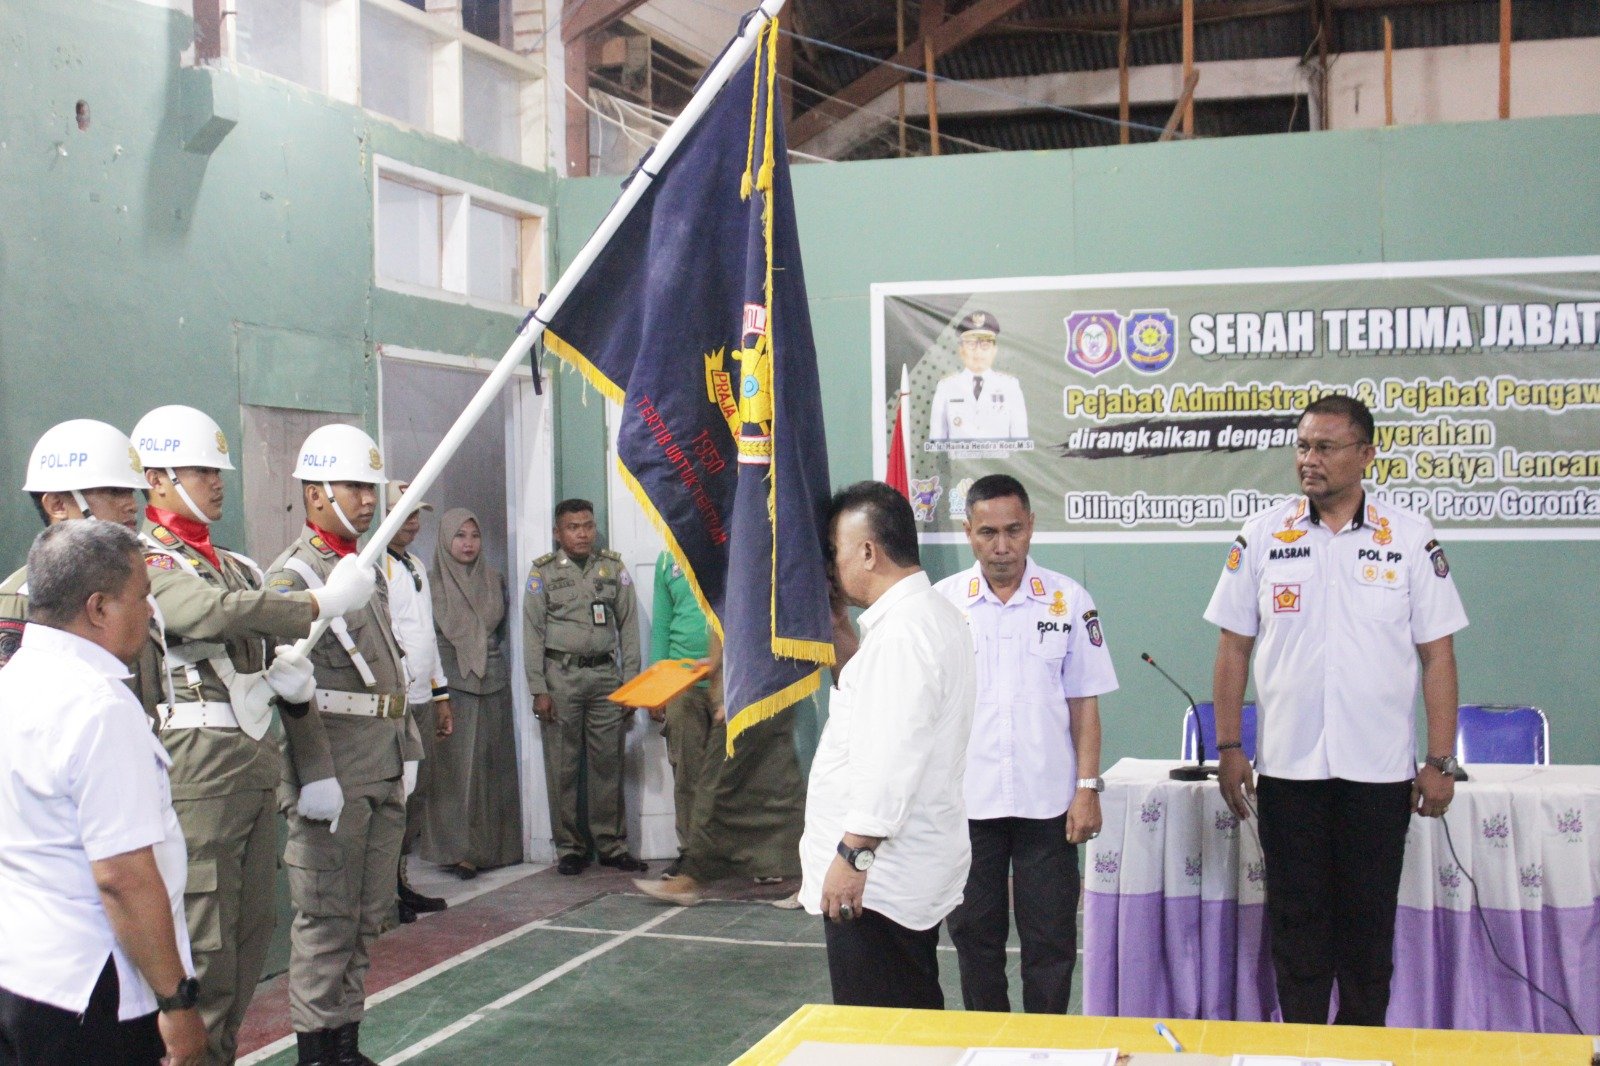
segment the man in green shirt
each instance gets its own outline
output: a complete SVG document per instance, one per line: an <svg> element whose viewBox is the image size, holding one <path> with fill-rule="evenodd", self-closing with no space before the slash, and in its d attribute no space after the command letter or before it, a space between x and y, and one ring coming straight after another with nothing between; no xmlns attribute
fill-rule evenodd
<svg viewBox="0 0 1600 1066"><path fill-rule="evenodd" d="M689 843L696 795L711 796L722 755L719 741L713 744L714 721L708 681L700 681L664 706L650 710L652 719L665 723L663 732L674 777L675 824L680 855L663 876L677 876L682 855ZM650 659L652 664L667 659L704 659L707 655L707 619L686 576L669 549L661 551L655 573Z"/></svg>

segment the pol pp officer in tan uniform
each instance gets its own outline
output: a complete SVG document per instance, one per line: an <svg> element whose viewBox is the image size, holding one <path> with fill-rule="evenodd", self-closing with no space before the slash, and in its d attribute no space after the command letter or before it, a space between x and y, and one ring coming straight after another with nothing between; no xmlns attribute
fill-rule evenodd
<svg viewBox="0 0 1600 1066"><path fill-rule="evenodd" d="M523 616L525 668L542 734L547 786L559 873L577 875L589 864L589 845L579 821L577 788L580 768L587 757L589 829L602 866L643 873L648 866L627 851L624 821L622 771L625 736L632 711L605 698L640 669L640 644L632 583L621 557L612 551L594 551L595 527L592 503L571 498L556 506L554 535L559 549L535 560L527 582Z"/></svg>
<svg viewBox="0 0 1600 1066"><path fill-rule="evenodd" d="M296 915L291 930L290 1005L301 1065L360 1063L359 1040L370 948L395 906L395 878L405 826L405 799L415 782L421 745L407 709L405 669L391 626L386 585L380 579L375 597L364 607L333 623L309 654L316 674L314 700L284 712L288 757L281 797L290 824L285 860ZM300 538L276 560L266 578L269 589L290 593L333 584L342 569L356 564L356 539L370 527L384 475L383 459L369 436L353 426L333 425L315 430L303 444L294 476L302 481L308 523Z"/></svg>

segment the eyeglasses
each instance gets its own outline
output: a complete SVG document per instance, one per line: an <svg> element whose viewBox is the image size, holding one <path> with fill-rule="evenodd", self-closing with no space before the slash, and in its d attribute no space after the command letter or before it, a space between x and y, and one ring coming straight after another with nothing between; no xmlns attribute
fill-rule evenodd
<svg viewBox="0 0 1600 1066"><path fill-rule="evenodd" d="M1302 440L1296 442L1295 449L1300 458L1312 453L1325 458L1337 452L1350 447L1364 445L1370 442L1359 440L1337 443L1326 441L1309 442Z"/></svg>

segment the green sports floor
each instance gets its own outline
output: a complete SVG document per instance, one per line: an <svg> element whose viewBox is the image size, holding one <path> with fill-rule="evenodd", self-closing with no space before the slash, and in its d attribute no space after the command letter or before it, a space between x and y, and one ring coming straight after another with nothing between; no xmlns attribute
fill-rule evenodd
<svg viewBox="0 0 1600 1066"><path fill-rule="evenodd" d="M821 919L771 906L770 899L794 890L794 882L760 891L732 882L712 887L741 898L708 901L694 908L668 907L637 894L626 877L593 871L572 879L545 869L386 934L374 950L362 1050L379 1063L717 1064L731 1062L802 1004L830 1002ZM263 983L241 1037L241 1063L290 1066L296 1059L288 1023L284 976ZM946 939L939 961L948 1007L960 1009L956 958ZM1009 961L1013 1003L1021 1002L1014 941ZM1078 1012L1080 992L1075 986L1072 1010Z"/></svg>

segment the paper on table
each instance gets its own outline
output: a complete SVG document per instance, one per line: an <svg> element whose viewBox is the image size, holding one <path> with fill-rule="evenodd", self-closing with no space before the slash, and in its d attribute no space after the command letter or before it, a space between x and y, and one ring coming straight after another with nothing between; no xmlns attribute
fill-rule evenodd
<svg viewBox="0 0 1600 1066"><path fill-rule="evenodd" d="M1354 1060L1330 1058L1307 1058L1286 1056L1241 1055L1233 1056L1230 1066L1394 1066L1391 1060Z"/></svg>
<svg viewBox="0 0 1600 1066"><path fill-rule="evenodd" d="M1115 1048L1091 1050L1079 1049L972 1048L958 1061L957 1066L1115 1066L1119 1051Z"/></svg>

